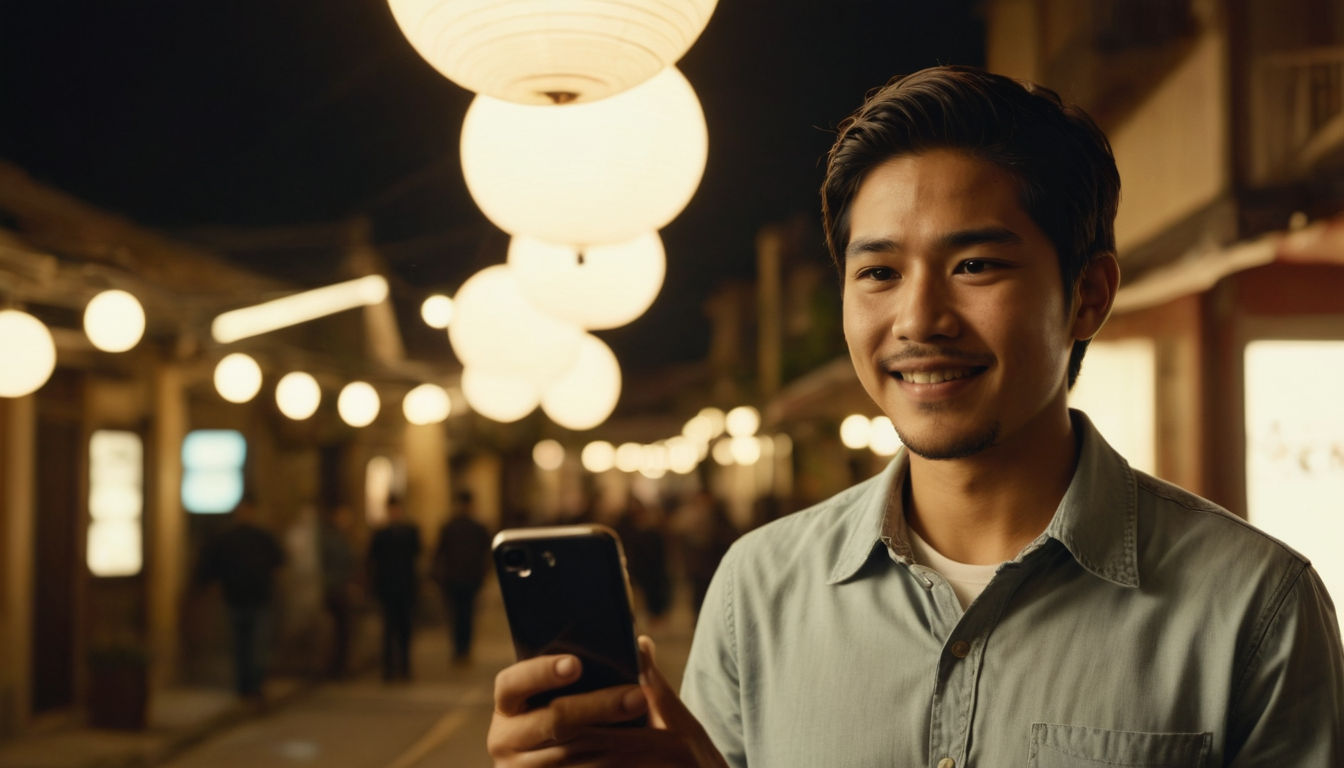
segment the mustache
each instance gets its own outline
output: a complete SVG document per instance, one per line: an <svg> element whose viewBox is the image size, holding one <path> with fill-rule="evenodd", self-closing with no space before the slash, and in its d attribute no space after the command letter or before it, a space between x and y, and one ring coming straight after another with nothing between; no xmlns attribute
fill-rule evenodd
<svg viewBox="0 0 1344 768"><path fill-rule="evenodd" d="M901 363L917 362L926 360L953 361L965 363L970 366L987 366L991 361L989 357L983 354L946 346L918 344L911 344L895 352L879 357L879 363L885 370L891 370Z"/></svg>

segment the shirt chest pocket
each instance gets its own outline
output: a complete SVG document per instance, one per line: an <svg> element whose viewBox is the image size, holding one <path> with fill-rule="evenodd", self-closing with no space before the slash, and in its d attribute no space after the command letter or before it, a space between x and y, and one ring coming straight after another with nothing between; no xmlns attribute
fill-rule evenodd
<svg viewBox="0 0 1344 768"><path fill-rule="evenodd" d="M1153 733L1120 731L1065 725L1039 723L1033 724L1028 768L1204 768L1210 750L1212 733Z"/></svg>

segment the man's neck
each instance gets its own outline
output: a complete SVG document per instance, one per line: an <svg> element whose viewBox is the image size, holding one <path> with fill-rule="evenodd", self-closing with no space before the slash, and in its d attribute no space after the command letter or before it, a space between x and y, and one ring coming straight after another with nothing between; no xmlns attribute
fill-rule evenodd
<svg viewBox="0 0 1344 768"><path fill-rule="evenodd" d="M931 460L912 454L904 504L907 523L936 551L954 561L969 564L993 564L1010 560L1046 529L1072 479L1078 456L1078 439L1066 410L1059 414L1051 413L1018 431L1010 439L964 459Z"/></svg>

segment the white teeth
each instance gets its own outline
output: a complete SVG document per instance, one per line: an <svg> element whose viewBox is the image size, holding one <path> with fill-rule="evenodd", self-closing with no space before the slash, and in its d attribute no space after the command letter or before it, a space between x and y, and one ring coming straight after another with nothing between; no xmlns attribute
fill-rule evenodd
<svg viewBox="0 0 1344 768"><path fill-rule="evenodd" d="M971 374L971 369L967 368L936 371L900 371L902 378L907 381L920 384L936 384L966 377Z"/></svg>

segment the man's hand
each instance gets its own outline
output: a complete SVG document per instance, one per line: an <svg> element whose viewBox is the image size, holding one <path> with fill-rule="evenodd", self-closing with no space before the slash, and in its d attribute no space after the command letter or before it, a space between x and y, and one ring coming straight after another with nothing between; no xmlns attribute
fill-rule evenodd
<svg viewBox="0 0 1344 768"><path fill-rule="evenodd" d="M572 656L544 656L517 663L502 671L496 678L494 715L488 738L488 749L498 768L558 766L582 766L588 768L727 768L703 728L677 697L653 662L654 644L648 637L639 638L644 670L640 686L620 686L556 699L547 706L527 711L525 702L530 696L569 684L580 676L580 661ZM616 728L607 726L637 717L648 712L651 728Z"/></svg>

